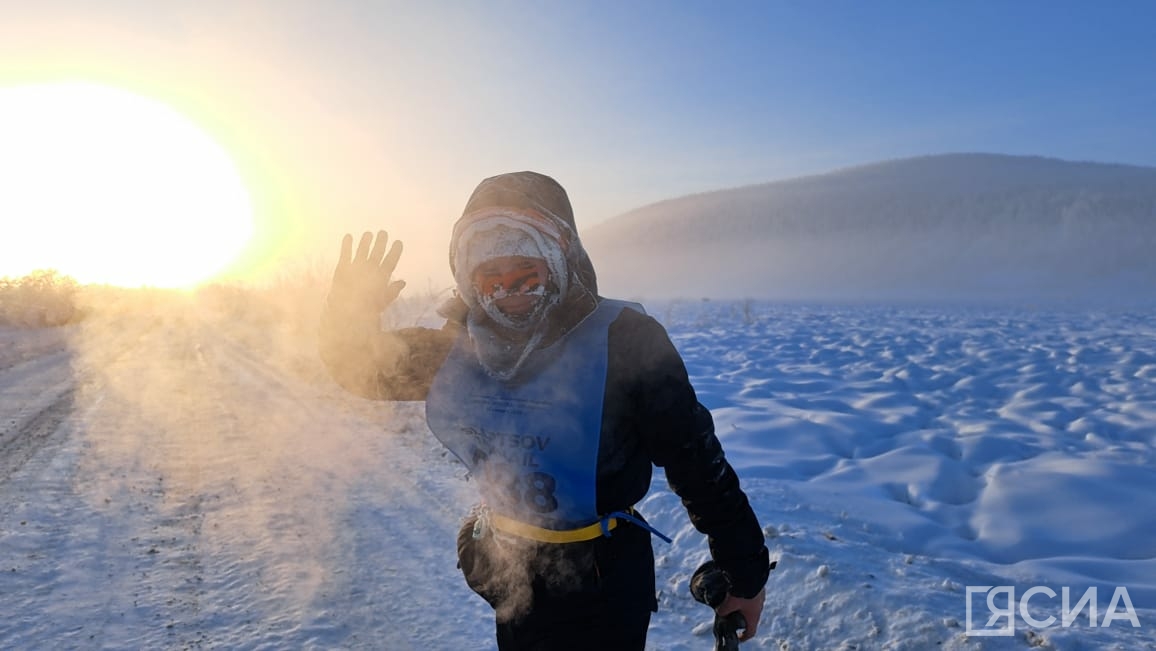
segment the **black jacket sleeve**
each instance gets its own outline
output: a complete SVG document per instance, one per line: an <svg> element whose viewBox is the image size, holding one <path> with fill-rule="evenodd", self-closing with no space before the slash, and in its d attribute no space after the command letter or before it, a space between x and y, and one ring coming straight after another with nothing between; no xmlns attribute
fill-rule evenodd
<svg viewBox="0 0 1156 651"><path fill-rule="evenodd" d="M670 488L681 498L696 529L707 535L712 557L731 579L732 594L746 598L754 597L765 585L769 572L769 557L761 527L715 433L711 413L698 402L683 361L663 327L651 317L626 310L620 318L630 320L619 331L627 335L622 343L633 359L636 371L632 381L632 402L640 413L636 422L653 464L664 468Z"/></svg>
<svg viewBox="0 0 1156 651"><path fill-rule="evenodd" d="M378 400L424 400L435 374L447 356L461 327L451 320L441 329L415 327L383 332L379 324L379 315L354 313L327 306L323 309L319 326L319 354L331 377L343 388L362 397Z"/></svg>

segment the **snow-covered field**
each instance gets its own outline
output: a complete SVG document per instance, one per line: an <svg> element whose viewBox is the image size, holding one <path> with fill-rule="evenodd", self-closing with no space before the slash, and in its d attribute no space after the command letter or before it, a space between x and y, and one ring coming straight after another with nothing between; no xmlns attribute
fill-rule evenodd
<svg viewBox="0 0 1156 651"><path fill-rule="evenodd" d="M747 649L1156 649L1156 313L959 308L811 307L716 301L649 305L650 311L668 326L761 519L779 568L772 574L761 634ZM455 569L454 534L472 499L472 486L425 429L421 403L376 404L346 395L322 375L311 346L269 330L227 329L196 311L95 319L67 330L0 331L0 649L493 649L490 612L466 587ZM650 649L711 649L710 612L690 599L686 581L707 550L659 473L641 509L657 528L675 537L672 546L656 539L661 611L652 619ZM1014 636L968 635L968 586L994 586L996 607L1007 605L1007 585L1016 591ZM1092 587L1097 594L1067 627L1061 625L1065 587L1073 609ZM971 594L973 627L988 622L986 594Z"/></svg>

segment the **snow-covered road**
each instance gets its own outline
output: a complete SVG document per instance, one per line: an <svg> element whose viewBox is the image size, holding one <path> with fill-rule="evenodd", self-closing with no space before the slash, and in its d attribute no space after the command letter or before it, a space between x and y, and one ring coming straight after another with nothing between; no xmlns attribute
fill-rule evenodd
<svg viewBox="0 0 1156 651"><path fill-rule="evenodd" d="M241 345L205 328L175 330L177 323L130 323L113 337L80 330L15 357L0 370L4 462L0 486L0 583L6 622L0 625L0 648L417 648L454 648L453 640L490 638L484 604L471 599L448 555L464 508L456 494L464 484L427 434L412 427L395 428L392 436L364 436L392 420L420 424L419 404L375 405L346 396L334 387L301 381L262 362ZM447 609L461 619L445 622Z"/></svg>
<svg viewBox="0 0 1156 651"><path fill-rule="evenodd" d="M14 342L7 342L0 353L0 405L6 406L0 414L0 482L22 466L35 452L49 443L59 431L61 422L71 413L76 385L70 364L71 357L60 331L44 331L47 336L27 337L19 346Z"/></svg>

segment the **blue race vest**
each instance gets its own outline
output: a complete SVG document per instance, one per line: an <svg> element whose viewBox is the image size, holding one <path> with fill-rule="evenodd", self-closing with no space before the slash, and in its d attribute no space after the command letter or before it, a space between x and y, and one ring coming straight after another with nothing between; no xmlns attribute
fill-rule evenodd
<svg viewBox="0 0 1156 651"><path fill-rule="evenodd" d="M518 377L505 383L486 374L466 333L461 334L433 381L426 400L427 423L434 435L470 469L489 508L508 517L546 529L563 530L583 527L599 520L596 504L596 478L607 365L608 326L626 308L642 311L641 305L603 299L592 313L558 342L532 353Z"/></svg>

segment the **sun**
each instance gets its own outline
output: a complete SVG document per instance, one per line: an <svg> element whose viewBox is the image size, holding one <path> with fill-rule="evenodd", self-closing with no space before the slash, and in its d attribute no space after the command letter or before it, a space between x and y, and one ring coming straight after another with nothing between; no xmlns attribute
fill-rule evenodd
<svg viewBox="0 0 1156 651"><path fill-rule="evenodd" d="M17 277L38 269L54 269L83 283L176 288L191 287L208 280L235 260L253 234L252 201L235 163L221 146L185 116L163 102L117 88L88 82L56 82L0 87L0 277Z"/></svg>

